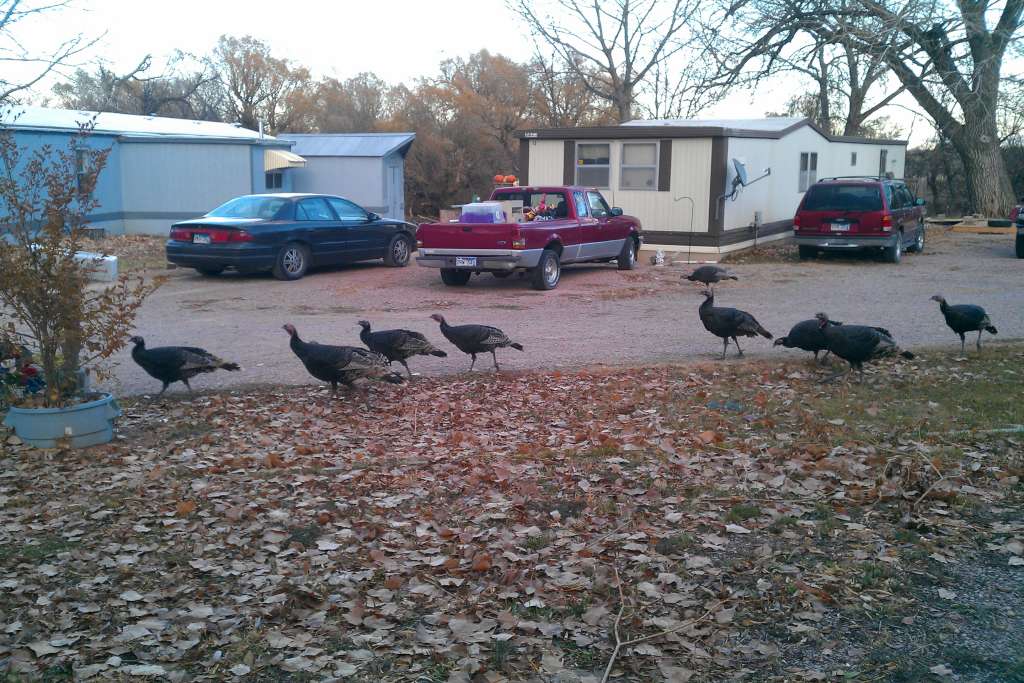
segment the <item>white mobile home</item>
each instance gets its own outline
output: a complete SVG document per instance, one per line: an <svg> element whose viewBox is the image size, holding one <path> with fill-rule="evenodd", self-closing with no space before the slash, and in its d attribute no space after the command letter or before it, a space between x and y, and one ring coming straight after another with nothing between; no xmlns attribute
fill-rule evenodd
<svg viewBox="0 0 1024 683"><path fill-rule="evenodd" d="M673 250L691 249L696 253L723 253L787 235L791 231L793 215L807 187L821 177L903 175L907 142L827 135L805 117L734 120L669 120L635 121L618 126L520 130L520 183L526 185L582 185L600 188L612 204L641 219L647 245ZM738 173L745 172L747 185L735 185Z"/></svg>
<svg viewBox="0 0 1024 683"><path fill-rule="evenodd" d="M279 139L294 142L293 152L307 160L304 168L295 170L293 178L293 191L341 195L384 217L401 220L405 219L404 184L404 160L415 138L413 133L361 133L357 134L280 134Z"/></svg>

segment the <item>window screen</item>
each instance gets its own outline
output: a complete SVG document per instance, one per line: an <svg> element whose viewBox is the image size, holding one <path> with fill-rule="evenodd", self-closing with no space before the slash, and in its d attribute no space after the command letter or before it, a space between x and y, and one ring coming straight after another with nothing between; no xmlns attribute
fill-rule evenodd
<svg viewBox="0 0 1024 683"><path fill-rule="evenodd" d="M816 182L817 178L817 153L811 153L805 152L800 154L800 163L799 172L798 191L803 192Z"/></svg>
<svg viewBox="0 0 1024 683"><path fill-rule="evenodd" d="M627 190L657 190L658 143L623 143L620 173L620 189Z"/></svg>
<svg viewBox="0 0 1024 683"><path fill-rule="evenodd" d="M578 143L576 147L576 183L579 185L603 188L609 187L610 179L610 143Z"/></svg>

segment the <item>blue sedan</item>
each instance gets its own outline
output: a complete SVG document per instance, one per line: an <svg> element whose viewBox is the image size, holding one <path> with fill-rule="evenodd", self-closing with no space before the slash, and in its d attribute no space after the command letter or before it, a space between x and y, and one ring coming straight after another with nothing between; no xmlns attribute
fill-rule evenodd
<svg viewBox="0 0 1024 683"><path fill-rule="evenodd" d="M229 267L241 272L271 271L279 280L295 280L304 276L310 267L377 259L383 259L386 265L397 267L407 266L415 246L415 225L402 221L382 218L339 196L280 193L242 196L231 200L200 218L174 223L166 247L166 260L180 266L193 268L205 275L218 275Z"/></svg>

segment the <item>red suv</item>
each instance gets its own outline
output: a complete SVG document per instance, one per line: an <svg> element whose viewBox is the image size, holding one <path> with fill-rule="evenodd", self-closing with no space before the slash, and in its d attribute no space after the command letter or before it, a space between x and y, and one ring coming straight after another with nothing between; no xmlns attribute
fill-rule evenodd
<svg viewBox="0 0 1024 683"><path fill-rule="evenodd" d="M923 250L925 238L924 217L924 201L916 198L903 181L876 177L839 177L822 179L807 190L794 218L794 235L801 259L812 258L820 250L840 250L879 249L887 262L896 263L900 261L904 250L918 252Z"/></svg>

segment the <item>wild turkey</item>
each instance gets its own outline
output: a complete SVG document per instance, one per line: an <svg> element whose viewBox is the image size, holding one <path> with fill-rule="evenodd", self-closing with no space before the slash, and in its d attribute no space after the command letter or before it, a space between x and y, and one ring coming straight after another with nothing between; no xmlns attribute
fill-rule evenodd
<svg viewBox="0 0 1024 683"><path fill-rule="evenodd" d="M961 338L961 354L965 354L965 332L978 331L976 347L980 352L980 340L983 330L995 335L999 332L992 324L985 310L980 306L968 304L949 305L942 295L936 295L930 298L939 302L941 311L945 318L947 325Z"/></svg>
<svg viewBox="0 0 1024 683"><path fill-rule="evenodd" d="M817 319L808 319L794 325L786 336L774 340L774 346L782 346L786 348L796 348L814 353L814 359L818 362L818 355L821 351L825 351L825 358L828 354L827 342ZM829 325L841 325L842 323L830 320Z"/></svg>
<svg viewBox="0 0 1024 683"><path fill-rule="evenodd" d="M324 345L301 340L295 327L289 323L282 327L290 334L290 348L302 362L310 375L317 379L331 383L332 395L337 394L337 384L341 383L351 388L357 380L363 379L384 381L400 385L404 381L400 374L389 370L387 358L377 353L360 347Z"/></svg>
<svg viewBox="0 0 1024 683"><path fill-rule="evenodd" d="M189 380L199 374L213 372L219 369L230 371L240 371L240 365L222 360L202 348L194 347L170 346L147 349L144 340L141 336L133 336L130 340L134 345L131 358L148 374L164 383L158 397L163 394L171 383L181 381L192 392Z"/></svg>
<svg viewBox="0 0 1024 683"><path fill-rule="evenodd" d="M831 325L828 316L824 313L817 313L816 318L827 343L827 348L830 352L849 363L851 372L855 368L863 377L863 363L881 358L899 355L907 359L915 358L913 353L900 349L890 334L885 333L884 328L879 328L860 325ZM826 379L835 379L841 372Z"/></svg>
<svg viewBox="0 0 1024 683"><path fill-rule="evenodd" d="M449 325L441 314L433 314L431 318L440 323L440 329L442 333L449 341L463 352L472 356L470 371L474 368L477 354L490 352L494 361L495 371L501 370L494 353L497 348L510 347L523 352L524 347L520 344L512 341L502 330L491 326L473 324L453 326Z"/></svg>
<svg viewBox="0 0 1024 683"><path fill-rule="evenodd" d="M812 319L800 322L793 326L787 336L775 340L774 345L800 349L814 352L815 360L818 361L818 353L823 350L827 353L821 359L826 359L829 353L826 340L817 319ZM888 337L894 336L887 329L880 327L873 327L873 329ZM842 325L842 322L829 320L829 325Z"/></svg>
<svg viewBox="0 0 1024 683"><path fill-rule="evenodd" d="M726 357L727 346L730 338L735 343L739 357L744 354L737 341L738 336L752 337L759 335L768 339L772 339L772 334L762 327L751 314L734 308L714 307L714 294L709 290L703 290L703 294L706 298L699 308L700 318L706 329L714 335L723 338L723 345L722 360Z"/></svg>
<svg viewBox="0 0 1024 683"><path fill-rule="evenodd" d="M703 284L709 287L722 280L727 279L738 280L738 278L723 267L715 265L705 265L696 269L688 275L683 276L683 279Z"/></svg>
<svg viewBox="0 0 1024 683"><path fill-rule="evenodd" d="M436 348L421 333L404 329L383 330L375 332L371 332L371 324L364 320L357 323L362 327L360 338L367 347L372 351L382 355L391 363L397 361L403 364L411 380L412 374L406 361L411 357L417 355L430 355L438 357L446 357L447 353Z"/></svg>

